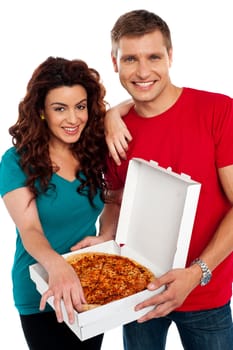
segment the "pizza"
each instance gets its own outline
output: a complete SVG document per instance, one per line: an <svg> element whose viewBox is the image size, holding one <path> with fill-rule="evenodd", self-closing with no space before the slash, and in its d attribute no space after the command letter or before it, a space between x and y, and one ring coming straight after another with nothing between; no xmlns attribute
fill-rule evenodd
<svg viewBox="0 0 233 350"><path fill-rule="evenodd" d="M86 309L106 304L113 301L132 295L145 289L150 281L156 277L154 275L149 269L133 260L127 257L107 253L91 252L75 254L65 259L73 267L79 278L84 292L85 298L87 302Z"/></svg>

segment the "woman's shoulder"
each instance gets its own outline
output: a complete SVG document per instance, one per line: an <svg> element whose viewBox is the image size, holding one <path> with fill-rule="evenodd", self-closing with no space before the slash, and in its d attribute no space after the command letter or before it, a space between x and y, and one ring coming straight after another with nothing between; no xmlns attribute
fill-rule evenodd
<svg viewBox="0 0 233 350"><path fill-rule="evenodd" d="M10 159L17 161L19 160L19 156L17 152L15 147L13 146L9 148L3 153L1 161L9 161Z"/></svg>
<svg viewBox="0 0 233 350"><path fill-rule="evenodd" d="M6 150L2 157L0 164L0 194L3 195L8 192L20 187L24 187L25 185L25 181L26 177L24 173L21 168L19 161L19 156L14 146Z"/></svg>

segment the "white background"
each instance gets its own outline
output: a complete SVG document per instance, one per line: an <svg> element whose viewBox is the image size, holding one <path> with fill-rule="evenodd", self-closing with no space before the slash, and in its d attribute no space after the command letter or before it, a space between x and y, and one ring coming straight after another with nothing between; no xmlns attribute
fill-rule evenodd
<svg viewBox="0 0 233 350"><path fill-rule="evenodd" d="M110 31L117 17L128 10L144 8L155 12L167 21L172 33L174 52L174 58L171 76L174 83L180 86L186 86L224 93L233 97L233 47L232 43L233 27L231 4L231 0L159 0L111 0L85 1L71 0L8 0L1 2L0 7L1 20L0 25L0 46L1 50L0 63L0 155L11 145L11 140L7 129L16 121L18 103L25 93L26 85L34 69L49 56L60 56L71 59L76 58L84 59L88 64L99 71L107 90L107 101L114 104L128 97L118 81L118 76L113 71L110 58ZM17 313L13 305L10 274L14 251L15 237L15 228L0 200L0 230L1 234L0 255L1 282L0 287L0 349L9 350L14 349L16 345L18 350L26 350L27 348L21 331ZM106 332L102 350L122 350L121 328ZM182 349L175 329L172 325L168 338L167 349L177 350Z"/></svg>

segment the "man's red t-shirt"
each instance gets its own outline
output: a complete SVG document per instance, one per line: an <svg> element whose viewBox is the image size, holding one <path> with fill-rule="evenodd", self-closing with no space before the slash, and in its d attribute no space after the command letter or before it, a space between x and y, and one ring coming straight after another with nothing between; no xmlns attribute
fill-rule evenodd
<svg viewBox="0 0 233 350"><path fill-rule="evenodd" d="M168 110L161 114L154 117L147 118L139 116L132 107L129 113L123 118L133 138L129 145L129 149L127 153L127 161L123 161L120 166L115 165L113 160L109 158L109 168L106 177L112 189L118 189L124 186L129 160L135 157L155 161L164 168L171 167L173 171L179 174L184 173L190 175L192 179L201 183L201 190L187 261L187 266L198 257L211 239L222 219L232 206L224 194L219 181L217 169L233 164L233 100L225 95L197 90L188 88L184 88L177 102ZM178 311L187 311L202 310L222 306L230 300L232 293L233 269L233 253L228 257L213 271L213 277L209 284L203 287L199 286L189 295Z"/></svg>

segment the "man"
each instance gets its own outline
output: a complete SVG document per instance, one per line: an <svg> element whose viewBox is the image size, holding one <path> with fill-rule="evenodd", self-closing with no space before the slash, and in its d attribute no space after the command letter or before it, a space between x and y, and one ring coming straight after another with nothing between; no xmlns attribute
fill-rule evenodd
<svg viewBox="0 0 233 350"><path fill-rule="evenodd" d="M232 292L233 258L233 123L233 106L232 99L224 95L187 88L176 87L170 80L169 71L172 61L172 43L169 27L160 17L145 10L135 10L122 15L116 22L111 32L112 44L112 59L115 72L119 73L120 82L132 97L132 104L120 106L120 113L128 112L122 121L115 110L110 111L106 120L107 140L112 157L109 161L109 169L107 175L111 195L102 215L99 240L109 239L115 235L119 213L120 194L124 186L129 160L134 157L154 160L166 168L170 166L175 172L188 174L202 185L187 261L186 268L170 270L147 287L152 290L166 284L166 290L137 305L136 311L152 304L155 308L136 321L124 326L124 346L126 350L165 350L167 331L172 321L176 323L184 348L190 350L212 350L233 349L233 329L230 303ZM127 158L120 161L117 152L124 156L125 147ZM91 244L88 239L81 244ZM132 139L128 146L127 139Z"/></svg>

